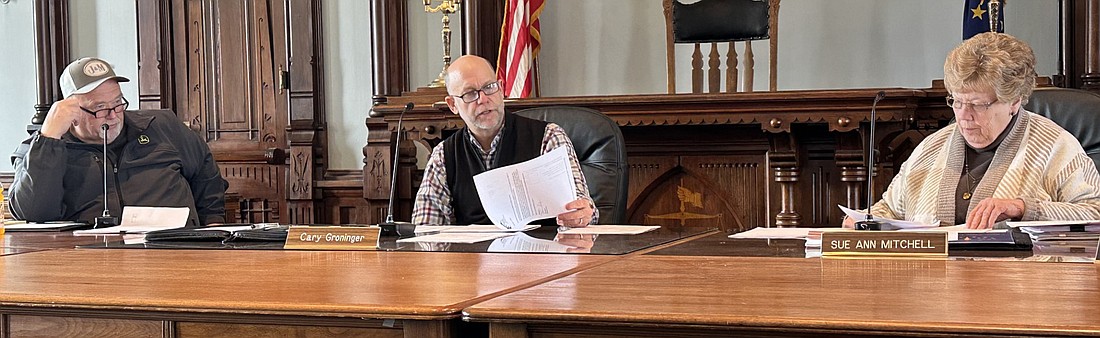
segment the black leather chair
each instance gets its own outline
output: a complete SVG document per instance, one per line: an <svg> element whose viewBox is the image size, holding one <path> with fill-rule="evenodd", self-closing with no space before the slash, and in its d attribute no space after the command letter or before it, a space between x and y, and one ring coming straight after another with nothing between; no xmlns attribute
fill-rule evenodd
<svg viewBox="0 0 1100 338"><path fill-rule="evenodd" d="M563 106L524 109L514 113L520 116L555 123L562 127L568 135L574 147L592 197L600 213L599 224L620 224L625 222L628 182L628 171L625 145L622 134L617 124L601 112L587 108Z"/></svg>
<svg viewBox="0 0 1100 338"><path fill-rule="evenodd" d="M1025 105L1025 109L1051 119L1078 139L1086 153L1100 169L1100 94L1083 90L1062 88L1037 88L1031 96L1029 102Z"/></svg>
<svg viewBox="0 0 1100 338"><path fill-rule="evenodd" d="M666 57L668 93L676 93L675 44L690 43L694 45L692 56L692 93L702 93L706 82L707 92L714 93L722 91L720 83L725 82L725 92L739 92L737 78L741 78L740 91L753 92L754 68L755 61L752 46L752 40L769 40L769 91L777 91L777 68L778 38L776 32L778 28L778 14L780 0L701 0L688 4L682 3L678 0L663 0L666 29ZM722 60L717 49L719 43L728 44L724 67L720 67ZM743 42L743 52L740 56L744 64L739 66L735 42ZM700 44L710 44L710 53L705 62ZM705 82L703 74L704 65L709 65Z"/></svg>

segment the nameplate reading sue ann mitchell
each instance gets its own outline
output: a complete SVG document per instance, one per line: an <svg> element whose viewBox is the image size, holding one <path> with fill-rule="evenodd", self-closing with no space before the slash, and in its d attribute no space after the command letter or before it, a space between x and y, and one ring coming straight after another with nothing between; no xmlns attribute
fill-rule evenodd
<svg viewBox="0 0 1100 338"><path fill-rule="evenodd" d="M283 249L345 250L375 250L377 247L380 228L376 227L356 226L291 226L288 230L288 235Z"/></svg>
<svg viewBox="0 0 1100 338"><path fill-rule="evenodd" d="M948 256L948 236L946 232L910 232L888 231L830 231L822 233L822 256Z"/></svg>

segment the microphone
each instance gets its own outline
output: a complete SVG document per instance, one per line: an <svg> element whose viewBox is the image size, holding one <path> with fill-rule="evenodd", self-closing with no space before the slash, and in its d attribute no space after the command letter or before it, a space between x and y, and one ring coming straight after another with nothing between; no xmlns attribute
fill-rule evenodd
<svg viewBox="0 0 1100 338"><path fill-rule="evenodd" d="M394 156L392 164L391 183L389 195L389 203L385 220L377 226L381 227L380 235L385 236L405 236L414 234L415 225L408 222L396 222L393 220L396 186L397 173L402 125L403 117L406 112L414 109L414 103L411 102L406 104L404 108L401 112L398 119L396 131L397 136L394 145Z"/></svg>
<svg viewBox="0 0 1100 338"><path fill-rule="evenodd" d="M117 217L111 216L108 206L108 188L107 184L108 176L108 163L109 159L107 157L107 133L109 129L109 125L105 123L100 126L103 132L103 159L102 163L103 169L103 185L104 207L103 213L100 217L96 217L94 223L93 228L108 227L120 225Z"/></svg>
<svg viewBox="0 0 1100 338"><path fill-rule="evenodd" d="M876 111L877 103L885 97L885 91L879 91L876 95L873 102L870 118L870 128L868 140L868 153L866 167L868 172L867 181L868 186L867 193L867 201L866 218L861 221L855 222L855 230L870 230L874 231L881 230L882 226L881 222L873 220L871 209L873 202L873 191L874 151L874 135L876 120Z"/></svg>

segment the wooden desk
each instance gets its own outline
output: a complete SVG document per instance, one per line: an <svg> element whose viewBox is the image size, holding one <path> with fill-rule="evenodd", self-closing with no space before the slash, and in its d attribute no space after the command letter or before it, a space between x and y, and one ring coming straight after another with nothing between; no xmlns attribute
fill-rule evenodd
<svg viewBox="0 0 1100 338"><path fill-rule="evenodd" d="M174 250L60 249L0 257L0 323L5 337L111 336L116 337L302 336L306 335L392 337L446 337L454 334L454 320L463 308L490 298L557 278L573 271L611 260L615 256L376 252ZM386 319L397 320L388 327Z"/></svg>
<svg viewBox="0 0 1100 338"><path fill-rule="evenodd" d="M612 336L646 335L663 336L797 335L802 336L862 335L979 336L1010 335L1063 336L1100 335L1100 264L918 260L862 260L725 257L645 256L629 257L481 303L464 310L468 321L489 322L492 337L578 337L605 334Z"/></svg>

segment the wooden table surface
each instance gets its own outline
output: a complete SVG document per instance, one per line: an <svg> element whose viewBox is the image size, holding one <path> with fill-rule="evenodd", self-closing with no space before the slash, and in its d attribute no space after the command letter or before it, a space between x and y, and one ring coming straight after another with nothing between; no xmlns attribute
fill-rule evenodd
<svg viewBox="0 0 1100 338"><path fill-rule="evenodd" d="M485 299L559 277L567 270L611 260L612 256L443 253L437 254L394 252L337 252L311 251L78 249L74 250L51 250L0 257L0 306L44 307L55 308L312 316L417 319L433 320L457 317L463 308Z"/></svg>
<svg viewBox="0 0 1100 338"><path fill-rule="evenodd" d="M679 335L704 329L729 335L728 331L779 332L802 334L832 334L1025 335L1100 335L1100 264L930 260L816 259L744 257L698 257L645 255L614 261L567 277L476 304L464 311L468 321L490 321L494 335L524 337L529 329L542 333L583 332L580 336L597 332ZM587 326L595 332L578 328Z"/></svg>

